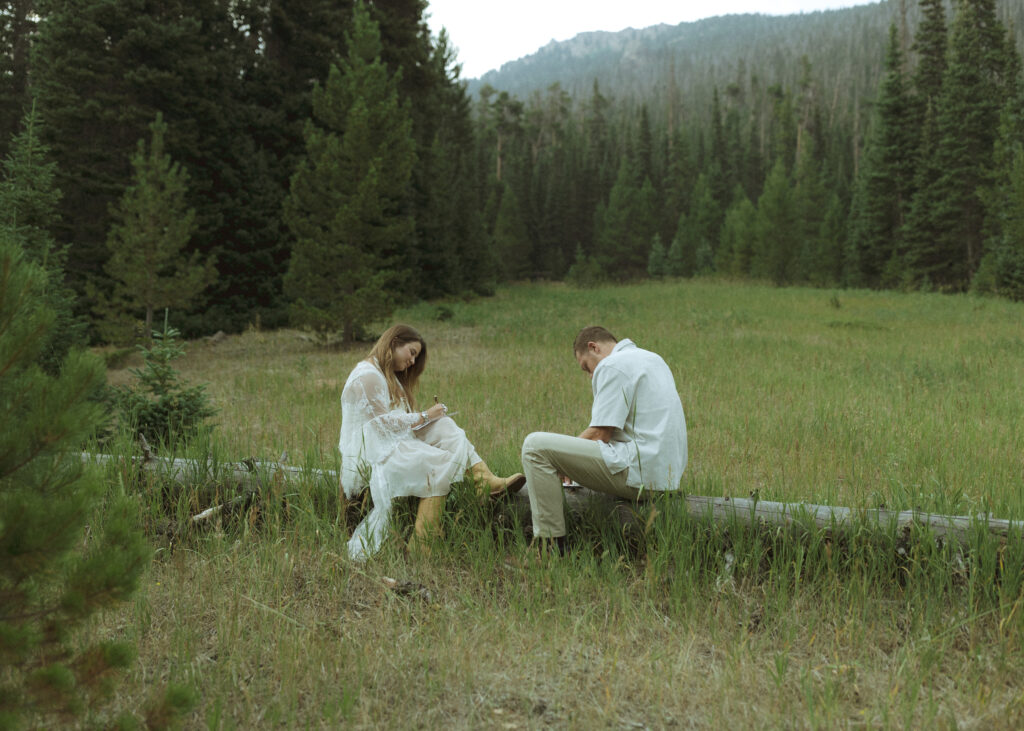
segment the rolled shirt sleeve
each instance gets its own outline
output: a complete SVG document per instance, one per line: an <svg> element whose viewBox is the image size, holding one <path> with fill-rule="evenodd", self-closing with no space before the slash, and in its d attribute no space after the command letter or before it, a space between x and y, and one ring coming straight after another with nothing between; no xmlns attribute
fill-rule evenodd
<svg viewBox="0 0 1024 731"><path fill-rule="evenodd" d="M612 427L622 430L634 406L635 388L629 377L614 366L609 365L603 368L598 368L592 383L594 398L590 426L597 427Z"/></svg>
<svg viewBox="0 0 1024 731"><path fill-rule="evenodd" d="M595 371L592 383L594 398L590 426L599 427L612 427L614 431L609 442L599 442L603 458L610 471L614 474L627 470L637 461L637 445L627 436L624 429L635 408L635 387L630 376L610 363L602 362Z"/></svg>

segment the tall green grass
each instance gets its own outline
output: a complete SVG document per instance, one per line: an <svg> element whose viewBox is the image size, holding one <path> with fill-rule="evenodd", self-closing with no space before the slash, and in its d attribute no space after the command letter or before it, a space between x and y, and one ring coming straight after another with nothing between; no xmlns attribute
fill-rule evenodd
<svg viewBox="0 0 1024 731"><path fill-rule="evenodd" d="M140 511L159 550L148 582L129 610L98 623L95 632L133 635L141 658L123 690L122 709L138 708L159 681L189 682L201 701L186 725L213 728L269 726L339 727L653 727L1018 726L1024 723L1022 540L994 540L979 527L966 548L937 541L924 529L879 531L863 524L828 532L800 523L785 528L714 524L689 517L680 498L667 495L642 506L631 530L598 512L570 523L571 556L541 562L526 548L528 516L505 505L478 506L465 483L448 497L444 534L427 558L405 555L414 506L403 504L382 554L360 567L344 558L344 543L356 515L339 512L335 486L314 480L269 484L259 502L209 527L191 527L187 517L236 491L218 466L253 455L320 469L336 469L340 390L348 372L369 347L322 352L293 332L251 332L219 344L193 343L181 366L184 377L205 384L221 411L214 431L182 454L209 464L214 477L186 490L120 465L108 466L110 483L139 494ZM1020 395L1024 390L1024 307L1004 302L961 297L772 288L698 281L587 289L550 284L509 287L492 299L463 302L418 305L395 316L420 328L430 346L420 399L444 399L495 472L517 471L521 441L533 429L577 433L589 423L590 383L572 358L571 342L582 325L600 324L662 355L674 371L689 425L690 459L682 490L702 494L1024 518Z"/></svg>

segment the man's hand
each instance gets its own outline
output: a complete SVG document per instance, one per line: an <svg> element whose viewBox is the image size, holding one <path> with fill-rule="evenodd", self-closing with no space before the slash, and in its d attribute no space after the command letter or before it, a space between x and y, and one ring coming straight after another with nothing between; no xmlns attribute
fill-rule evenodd
<svg viewBox="0 0 1024 731"><path fill-rule="evenodd" d="M610 442L615 427L601 426L590 426L579 435L579 438L606 442Z"/></svg>

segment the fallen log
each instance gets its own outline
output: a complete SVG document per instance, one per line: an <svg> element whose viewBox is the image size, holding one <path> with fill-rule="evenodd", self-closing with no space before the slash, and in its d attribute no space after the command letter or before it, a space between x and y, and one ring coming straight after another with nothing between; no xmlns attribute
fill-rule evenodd
<svg viewBox="0 0 1024 731"><path fill-rule="evenodd" d="M181 458L162 458L154 456L144 444L144 455L140 457L131 457L83 452L81 456L83 462L101 464L113 462L128 463L134 468L143 470L180 485L192 485L218 480L234 484L242 493L223 503L209 507L191 517L191 522L198 524L209 520L223 513L233 512L252 503L256 497L272 486L278 488L291 484L297 487L312 480L328 480L337 485L337 472L302 468L283 464L287 459L287 452L276 462L258 460L251 458L235 463L213 463Z"/></svg>
<svg viewBox="0 0 1024 731"><path fill-rule="evenodd" d="M687 513L696 519L706 519L721 524L737 523L749 526L769 525L782 526L810 523L823 530L845 529L855 525L867 525L882 530L905 530L914 526L927 527L936 538L966 545L972 532L979 527L996 536L1021 538L1024 533L1024 520L997 519L987 515L963 516L951 516L916 510L897 511L878 508L859 509L799 502L786 503L744 498L714 497L691 495L679 495L685 501ZM602 505L607 509L615 510L621 523L628 524L637 522L636 504L583 488L566 492L566 500L570 509L576 513Z"/></svg>
<svg viewBox="0 0 1024 731"><path fill-rule="evenodd" d="M767 525L784 526L810 523L822 529L840 529L863 524L874 526L881 530L904 530L916 525L928 528L936 538L967 544L972 531L982 527L989 533L1006 538L1024 536L1024 521L995 518L987 515L949 516L918 510L899 511L871 508L862 509L806 503L785 503L746 498L715 497L680 494L689 515L721 524ZM146 456L130 458L134 466L159 474L162 478L186 485L219 478L238 484L246 492L219 505L209 507L190 518L195 523L200 523L253 498L271 485L275 486L308 484L312 480L338 485L338 475L335 471L303 468L285 465L286 455L275 462L250 459L241 462L212 464L179 458L172 459L155 457L147 451ZM612 511L623 526L637 523L637 505L583 487L565 490L566 506L575 516L594 509ZM124 457L101 454L82 453L83 461L103 464L112 461L126 461ZM518 511L529 510L528 493L524 490L512 497Z"/></svg>
<svg viewBox="0 0 1024 731"><path fill-rule="evenodd" d="M236 463L223 463L201 462L183 458L137 457L127 458L115 455L97 454L82 452L82 461L101 464L130 461L136 467L154 473L179 484L194 484L204 479L220 479L233 480L246 487L259 487L268 479L296 482L314 479L327 479L337 483L337 473L333 471L315 470L286 465L281 462L263 461L250 458Z"/></svg>

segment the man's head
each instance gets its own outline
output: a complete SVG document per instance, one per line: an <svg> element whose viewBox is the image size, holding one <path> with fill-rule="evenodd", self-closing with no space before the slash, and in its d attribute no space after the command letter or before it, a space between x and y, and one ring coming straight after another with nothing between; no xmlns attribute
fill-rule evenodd
<svg viewBox="0 0 1024 731"><path fill-rule="evenodd" d="M600 361L610 354L618 341L607 329L599 326L590 326L582 329L577 336L574 343L574 354L581 369L592 378L594 370Z"/></svg>

